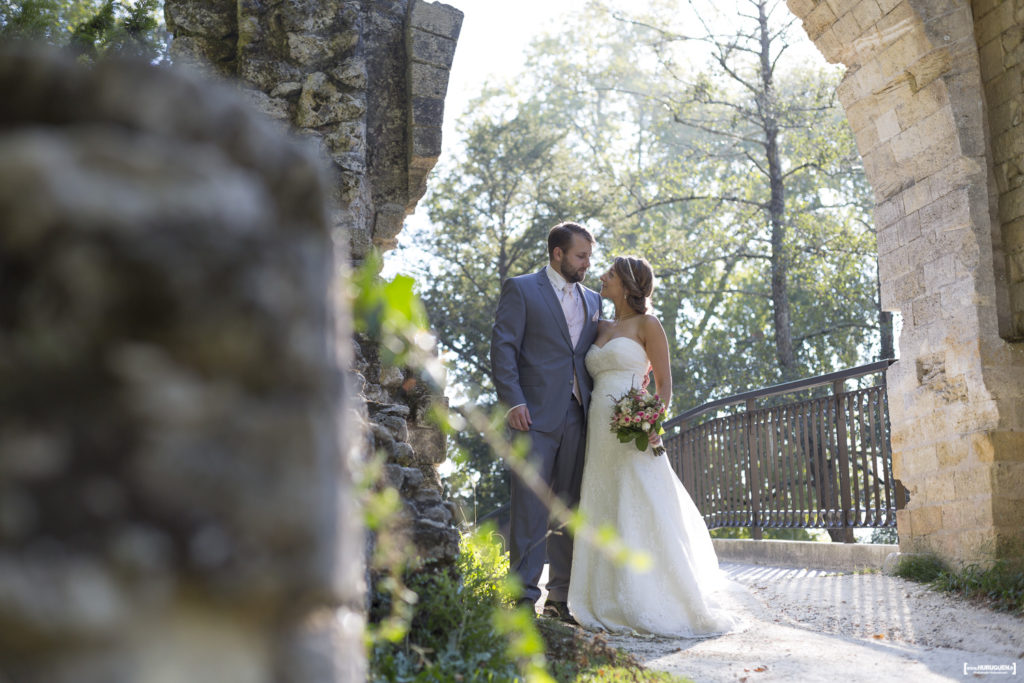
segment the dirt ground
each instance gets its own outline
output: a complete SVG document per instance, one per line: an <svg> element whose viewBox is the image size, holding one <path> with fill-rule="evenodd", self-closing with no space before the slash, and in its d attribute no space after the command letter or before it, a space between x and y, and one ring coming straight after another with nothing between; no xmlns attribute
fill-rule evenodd
<svg viewBox="0 0 1024 683"><path fill-rule="evenodd" d="M636 655L648 668L680 674L702 683L733 681L756 683L771 681L844 683L850 681L899 681L903 683L966 680L1024 680L1024 619L997 612L928 589L916 583L878 573L859 574L722 563L722 568L735 585L729 597L733 607L745 620L745 628L739 632L702 640L616 635L608 637L610 643Z"/></svg>

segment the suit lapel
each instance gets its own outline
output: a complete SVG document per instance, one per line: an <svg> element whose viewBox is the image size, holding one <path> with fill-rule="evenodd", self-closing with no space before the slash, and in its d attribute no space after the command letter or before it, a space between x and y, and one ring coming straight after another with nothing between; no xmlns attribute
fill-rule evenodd
<svg viewBox="0 0 1024 683"><path fill-rule="evenodd" d="M583 331L591 324L595 309L592 306L587 295L587 289L581 285L580 290L583 302L585 314L580 336L577 342L577 347L582 343L584 336Z"/></svg>
<svg viewBox="0 0 1024 683"><path fill-rule="evenodd" d="M571 347L571 337L565 317L565 315L558 300L545 270L543 269L536 275L536 281L540 290L541 297L548 305L554 318L568 345Z"/></svg>

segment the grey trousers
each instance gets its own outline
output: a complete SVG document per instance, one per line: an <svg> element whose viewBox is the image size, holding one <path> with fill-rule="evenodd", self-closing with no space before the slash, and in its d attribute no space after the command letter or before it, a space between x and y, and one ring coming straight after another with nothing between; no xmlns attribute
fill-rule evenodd
<svg viewBox="0 0 1024 683"><path fill-rule="evenodd" d="M510 524L510 570L519 576L523 589L523 597L536 601L541 593L539 583L546 555L549 566L547 587L549 600L563 601L567 598L573 551L573 540L569 533L549 519L549 511L537 496L524 485L513 472L511 479ZM530 431L531 447L528 459L552 492L573 510L578 506L583 469L585 448L585 418L583 407L573 398L561 428L553 432Z"/></svg>

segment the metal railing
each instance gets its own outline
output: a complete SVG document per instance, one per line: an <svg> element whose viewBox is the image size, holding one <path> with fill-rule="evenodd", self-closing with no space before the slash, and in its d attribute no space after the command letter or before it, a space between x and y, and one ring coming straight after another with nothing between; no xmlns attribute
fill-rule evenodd
<svg viewBox="0 0 1024 683"><path fill-rule="evenodd" d="M670 461L710 527L750 527L754 538L760 538L762 528L815 528L848 530L842 540L852 540L852 528L896 527L895 511L906 506L907 494L901 483L893 478L884 372L895 360L884 361L740 394L707 403L667 421L665 441ZM813 390L831 384L831 394L757 408L764 399ZM877 374L876 385L845 392L845 381ZM744 410L722 415L723 410L742 403Z"/></svg>

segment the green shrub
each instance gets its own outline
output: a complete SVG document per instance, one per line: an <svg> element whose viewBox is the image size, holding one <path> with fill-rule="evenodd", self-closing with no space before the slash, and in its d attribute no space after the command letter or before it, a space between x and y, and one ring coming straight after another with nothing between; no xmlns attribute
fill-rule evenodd
<svg viewBox="0 0 1024 683"><path fill-rule="evenodd" d="M885 527L883 528L873 528L869 543L873 544L896 544L899 542L897 529L894 527Z"/></svg>
<svg viewBox="0 0 1024 683"><path fill-rule="evenodd" d="M408 630L396 641L381 639L373 644L370 659L371 681L502 681L522 680L525 672L543 665L542 645L526 614L516 614L510 611L513 592L506 584L507 561L499 546L486 534L464 537L455 567L422 569L405 577L405 585L418 595ZM370 620L379 621L391 613L391 597L384 592L373 595Z"/></svg>
<svg viewBox="0 0 1024 683"><path fill-rule="evenodd" d="M930 583L947 571L947 567L936 555L928 553L917 553L902 556L894 572L896 576L922 583Z"/></svg>

